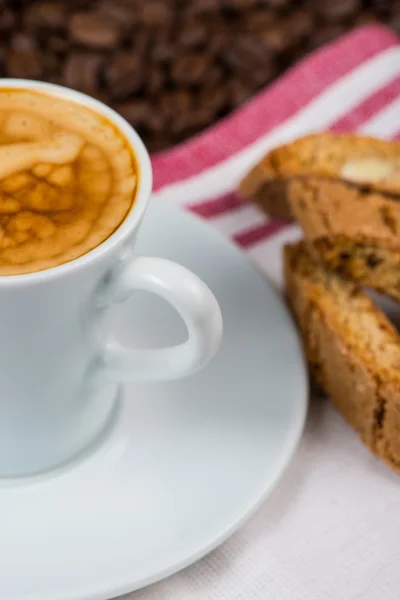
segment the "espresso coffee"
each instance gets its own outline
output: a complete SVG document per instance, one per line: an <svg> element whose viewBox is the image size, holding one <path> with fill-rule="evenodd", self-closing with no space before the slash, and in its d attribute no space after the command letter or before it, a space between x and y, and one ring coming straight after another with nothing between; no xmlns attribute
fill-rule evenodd
<svg viewBox="0 0 400 600"><path fill-rule="evenodd" d="M0 88L0 275L12 275L39 271L65 263L85 254L106 240L122 223L133 205L138 173L135 158L128 142L120 131L102 115L78 103L56 95L30 90Z"/></svg>

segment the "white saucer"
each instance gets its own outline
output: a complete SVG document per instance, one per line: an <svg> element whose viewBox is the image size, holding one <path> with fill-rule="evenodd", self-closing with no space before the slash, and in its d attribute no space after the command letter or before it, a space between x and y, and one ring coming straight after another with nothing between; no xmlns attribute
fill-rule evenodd
<svg viewBox="0 0 400 600"><path fill-rule="evenodd" d="M303 359L294 327L280 299L238 250L198 220L168 206L152 205L145 220L138 245L139 252L169 257L192 269L208 283L220 302L224 319L224 339L217 357L202 373L180 382L127 387L115 426L95 452L67 470L36 480L0 484L0 600L105 600L152 583L186 566L214 548L235 531L256 509L276 484L294 452L302 431L306 412L307 386ZM172 310L157 298L139 294L114 314L120 337L139 346L175 342L184 336L183 326Z"/></svg>

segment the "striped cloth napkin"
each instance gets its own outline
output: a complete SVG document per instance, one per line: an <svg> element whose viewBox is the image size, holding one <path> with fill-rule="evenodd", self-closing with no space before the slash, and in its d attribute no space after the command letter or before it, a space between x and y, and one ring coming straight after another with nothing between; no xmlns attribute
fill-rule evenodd
<svg viewBox="0 0 400 600"><path fill-rule="evenodd" d="M254 518L220 548L191 567L154 586L126 596L130 600L375 600L397 600L400 595L400 479L370 454L327 401L312 404L304 436L294 460L277 488ZM351 131L392 138L400 135L400 46L396 37L382 26L368 26L354 31L312 55L233 115L196 138L169 151L153 157L155 184L154 199L178 204L200 215L239 244L278 286L282 284L281 245L300 236L297 226L266 218L255 206L241 202L233 191L242 174L269 149L300 135L319 130Z"/></svg>

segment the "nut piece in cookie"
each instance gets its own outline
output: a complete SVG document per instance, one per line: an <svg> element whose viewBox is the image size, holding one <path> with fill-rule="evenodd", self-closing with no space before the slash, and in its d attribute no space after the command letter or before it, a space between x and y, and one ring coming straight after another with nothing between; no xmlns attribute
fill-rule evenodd
<svg viewBox="0 0 400 600"><path fill-rule="evenodd" d="M363 235L351 236L340 234L339 235L325 236L314 240L309 249L317 259L323 264L325 268L351 280L363 287L369 287L400 302L400 245L393 245L389 240L379 240L362 236Z"/></svg>

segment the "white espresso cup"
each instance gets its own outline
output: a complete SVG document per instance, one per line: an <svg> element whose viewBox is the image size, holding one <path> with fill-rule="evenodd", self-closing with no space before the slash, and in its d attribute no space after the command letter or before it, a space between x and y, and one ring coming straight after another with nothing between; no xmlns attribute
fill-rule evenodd
<svg viewBox="0 0 400 600"><path fill-rule="evenodd" d="M126 382L171 380L189 375L201 368L210 360L218 348L222 333L222 319L217 301L207 286L195 275L185 268L166 259L140 256L134 253L136 237L151 194L152 174L149 156L139 136L123 118L102 103L83 94L51 84L17 79L0 79L0 87L36 90L83 105L103 115L121 131L132 148L139 169L138 186L134 202L128 215L116 231L102 243L83 256L54 268L27 274L0 277L0 477L14 477L32 475L61 465L77 457L100 438L114 418L120 384ZM128 348L110 339L110 332L104 331L104 318L109 307L129 298L135 290L145 290L158 295L171 304L181 316L188 330L188 340L176 346L156 349Z"/></svg>

